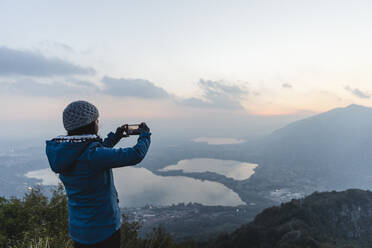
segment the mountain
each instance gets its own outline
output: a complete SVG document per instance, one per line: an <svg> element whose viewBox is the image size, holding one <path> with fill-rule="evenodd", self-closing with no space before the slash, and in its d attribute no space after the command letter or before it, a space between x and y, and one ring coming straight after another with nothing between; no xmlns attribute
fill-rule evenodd
<svg viewBox="0 0 372 248"><path fill-rule="evenodd" d="M204 180L215 180L234 190L248 204L255 204L262 209L279 202L285 202L294 198L299 198L317 191L344 190L350 188L372 189L372 108L356 105L352 105L342 108L338 108L290 124L274 132L260 141L250 141L242 144L214 147L213 151L209 146L205 147L193 144L187 150L188 154L197 157L211 157L221 159L230 159L255 163L259 165L252 176L247 180L238 181L228 180L209 175L187 175ZM185 149L181 149L179 153L185 153Z"/></svg>
<svg viewBox="0 0 372 248"><path fill-rule="evenodd" d="M253 181L265 180L269 183L283 187L301 187L307 184L308 192L315 190L326 190L354 188L372 188L372 108L354 105L343 108L339 108L302 120L293 123L276 131L264 140L262 146L262 154L256 174L252 177Z"/></svg>
<svg viewBox="0 0 372 248"><path fill-rule="evenodd" d="M221 248L228 248L232 247L237 248L243 247L258 248L283 248L306 247L311 248L356 247L360 248L371 247L372 241L372 192L355 189L339 192L331 192L315 193L303 199L293 200L280 206L273 207L266 209L257 216L254 221L238 229L232 233L220 236L216 241L210 243L208 247Z"/></svg>

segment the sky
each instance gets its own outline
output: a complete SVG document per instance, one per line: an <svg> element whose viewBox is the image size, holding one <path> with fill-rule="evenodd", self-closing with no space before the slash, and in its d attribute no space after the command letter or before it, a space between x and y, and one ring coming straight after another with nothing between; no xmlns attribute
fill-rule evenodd
<svg viewBox="0 0 372 248"><path fill-rule="evenodd" d="M17 1L1 0L0 6L0 114L5 130L17 129L20 122L42 122L46 125L60 123L62 109L71 101L81 99L89 100L99 106L102 118L109 120L180 120L184 123L205 123L204 129L217 122L237 123L246 120L242 125L254 122L256 126L266 125L268 130L287 122L337 107L343 107L352 103L371 106L372 86L372 59L372 34L370 30L372 23L372 2L361 0L352 1L340 0L249 0L218 0L96 1L43 1L39 0Z"/></svg>

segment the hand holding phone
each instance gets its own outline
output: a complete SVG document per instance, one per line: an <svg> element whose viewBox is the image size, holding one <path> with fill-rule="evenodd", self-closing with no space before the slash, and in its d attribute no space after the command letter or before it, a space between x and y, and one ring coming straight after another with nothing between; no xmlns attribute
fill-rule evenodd
<svg viewBox="0 0 372 248"><path fill-rule="evenodd" d="M141 124L126 124L121 127L122 128L123 128L127 136L134 135L139 135L143 132L149 132L150 130L146 124L147 123L142 122Z"/></svg>
<svg viewBox="0 0 372 248"><path fill-rule="evenodd" d="M150 132L150 128L147 126L145 122L142 122L139 126L140 133L145 132Z"/></svg>

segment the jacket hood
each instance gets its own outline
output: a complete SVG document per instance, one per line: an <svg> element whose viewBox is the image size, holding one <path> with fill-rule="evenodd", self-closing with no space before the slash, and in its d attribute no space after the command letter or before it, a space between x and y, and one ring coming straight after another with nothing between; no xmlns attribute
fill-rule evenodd
<svg viewBox="0 0 372 248"><path fill-rule="evenodd" d="M101 139L96 135L79 135L75 136L59 136L51 140L46 141L46 152L51 169L56 173L62 173L71 170L77 160L80 156L90 144L94 141L100 141Z"/></svg>

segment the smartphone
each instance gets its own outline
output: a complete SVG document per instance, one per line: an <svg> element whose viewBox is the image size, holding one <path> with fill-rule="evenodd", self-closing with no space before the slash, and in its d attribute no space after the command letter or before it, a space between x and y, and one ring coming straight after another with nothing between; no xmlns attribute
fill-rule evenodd
<svg viewBox="0 0 372 248"><path fill-rule="evenodd" d="M139 135L139 128L140 124L129 124L128 126L127 124L127 129L126 131L127 135Z"/></svg>

